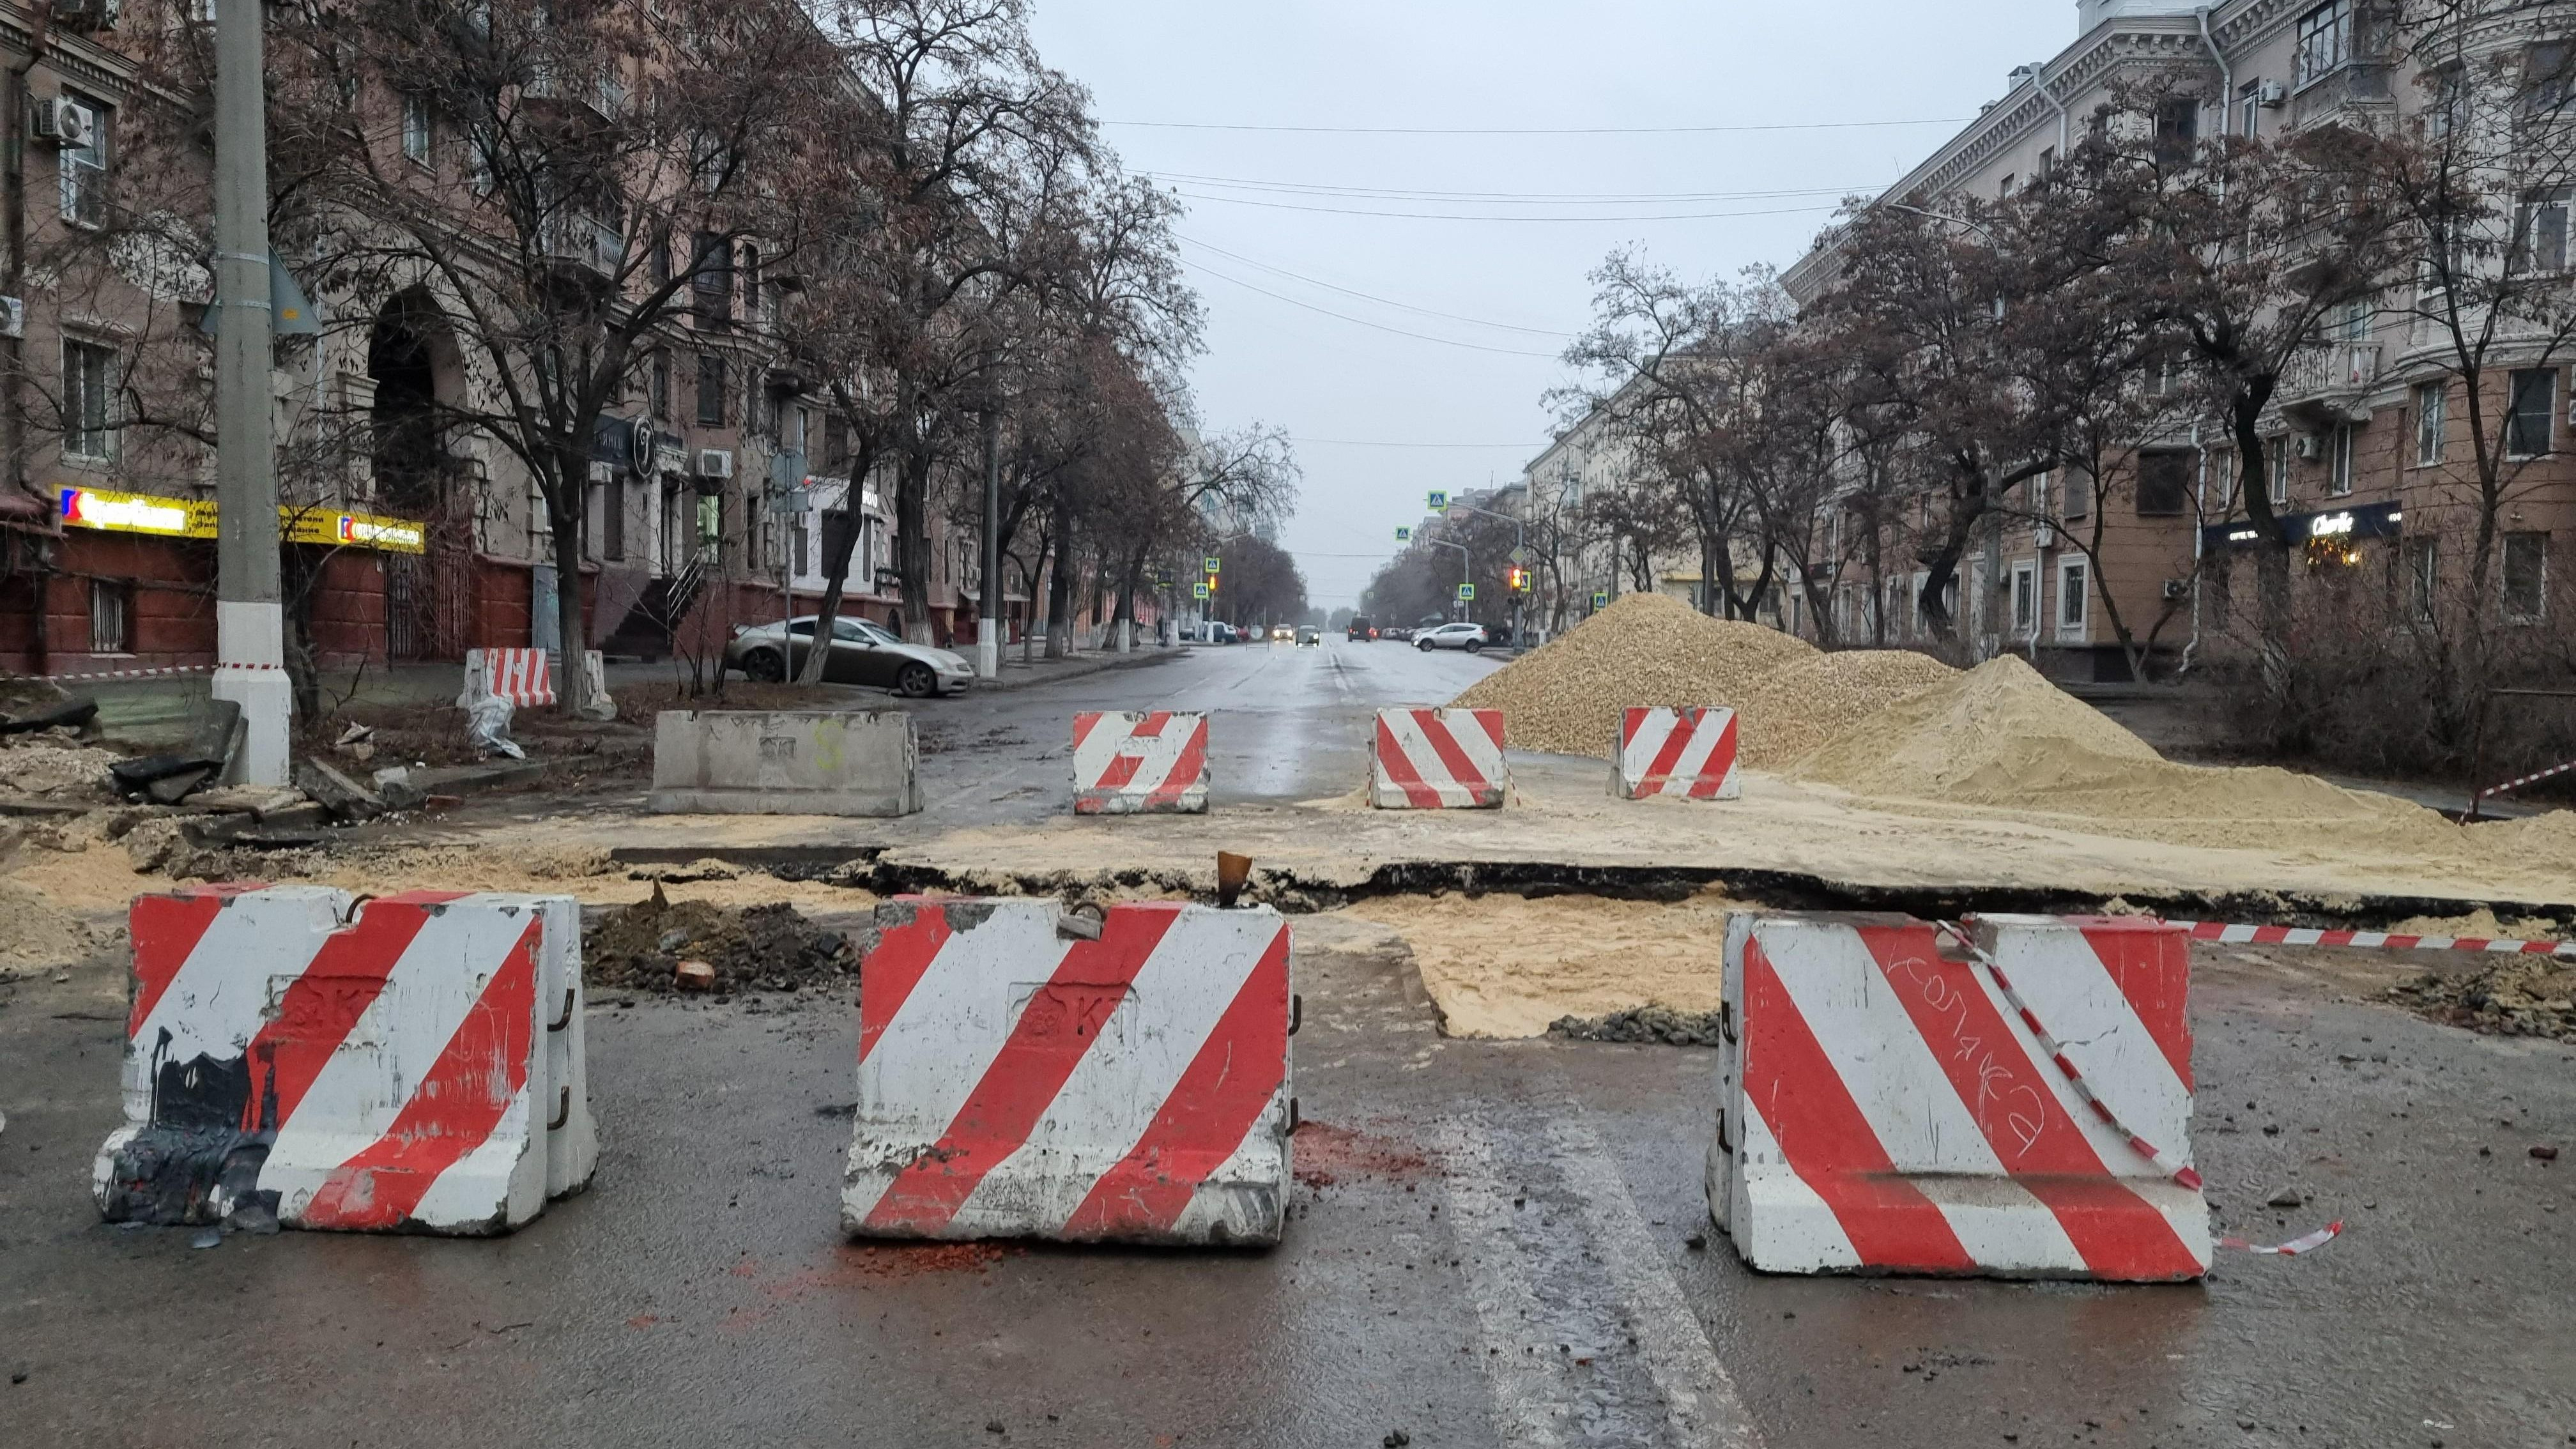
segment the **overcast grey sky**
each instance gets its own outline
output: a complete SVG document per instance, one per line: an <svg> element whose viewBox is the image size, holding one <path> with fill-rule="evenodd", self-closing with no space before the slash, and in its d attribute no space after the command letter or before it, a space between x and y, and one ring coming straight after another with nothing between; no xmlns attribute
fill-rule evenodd
<svg viewBox="0 0 2576 1449"><path fill-rule="evenodd" d="M1209 310L1208 353L1194 370L1201 410L1212 430L1267 420L1291 432L1305 476L1301 505L1286 534L1319 605L1351 604L1429 488L1464 489L1513 476L1550 436L1543 394L1570 378L1554 357L1588 316L1587 271L1613 246L1632 241L1684 272L1710 276L1797 257L1843 192L1888 184L1956 129L1955 124L1618 135L1402 135L1190 128L1195 126L1446 128L1778 127L1861 121L1961 121L2001 94L2011 67L2049 57L2074 38L2074 0L1815 0L1790 6L1685 0L1273 0L1036 0L1042 53L1094 90L1107 135L1130 169L1158 175L1188 197L1184 251Z"/></svg>

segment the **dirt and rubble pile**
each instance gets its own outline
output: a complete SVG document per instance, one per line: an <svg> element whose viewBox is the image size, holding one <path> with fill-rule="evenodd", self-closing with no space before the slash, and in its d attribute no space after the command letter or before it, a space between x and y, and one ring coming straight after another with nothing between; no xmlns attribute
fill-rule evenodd
<svg viewBox="0 0 2576 1449"><path fill-rule="evenodd" d="M115 798L107 770L122 757L112 751L81 743L75 730L60 729L24 735L0 736L0 793L72 802L109 802Z"/></svg>
<svg viewBox="0 0 2576 1449"><path fill-rule="evenodd" d="M1924 654L1903 650L1857 650L1821 653L1783 665L1759 681L1737 706L1739 717L1739 759L1750 767L1775 770L1795 763L1891 704L1959 678L1959 671Z"/></svg>
<svg viewBox="0 0 2576 1449"><path fill-rule="evenodd" d="M2512 958L2466 975L2430 974L2380 993L2381 999L2400 1005L2429 1020L2494 1035L2538 1037L2576 1043L2576 959L2535 955Z"/></svg>
<svg viewBox="0 0 2576 1449"><path fill-rule="evenodd" d="M1500 709L1505 717L1506 739L1512 748L1607 757L1613 746L1625 707L1729 704L1746 697L1759 681L1784 665L1814 656L1815 648L1794 636L1754 623L1711 620L1677 599L1658 594L1632 594L1623 597L1572 630L1487 677L1450 702L1459 707Z"/></svg>
<svg viewBox="0 0 2576 1449"><path fill-rule="evenodd" d="M668 901L657 889L654 898L605 911L586 925L584 933L584 977L591 985L663 992L677 991L675 972L681 961L703 961L714 968L713 992L796 991L839 987L857 980L862 952L844 934L822 927L784 903L732 908L701 901Z"/></svg>
<svg viewBox="0 0 2576 1449"><path fill-rule="evenodd" d="M1564 1039L1599 1042L1664 1044L1716 1048L1723 1042L1724 1012L1682 1012L1659 1006L1649 1006L1589 1019L1568 1015L1549 1024L1548 1035Z"/></svg>

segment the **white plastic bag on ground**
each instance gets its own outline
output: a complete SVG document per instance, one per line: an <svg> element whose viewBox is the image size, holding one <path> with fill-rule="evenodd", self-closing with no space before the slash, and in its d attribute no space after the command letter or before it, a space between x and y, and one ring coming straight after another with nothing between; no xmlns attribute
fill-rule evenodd
<svg viewBox="0 0 2576 1449"><path fill-rule="evenodd" d="M513 759L526 759L525 752L508 737L513 708L509 699L487 693L468 707L470 739L480 755L504 754Z"/></svg>

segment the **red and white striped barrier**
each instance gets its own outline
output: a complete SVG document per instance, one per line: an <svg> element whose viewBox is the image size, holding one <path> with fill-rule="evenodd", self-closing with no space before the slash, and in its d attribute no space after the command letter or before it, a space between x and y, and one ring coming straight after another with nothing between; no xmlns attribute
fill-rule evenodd
<svg viewBox="0 0 2576 1449"><path fill-rule="evenodd" d="M2571 761L2489 787L2478 792L2476 799L2482 801L2576 770L2576 761Z"/></svg>
<svg viewBox="0 0 2576 1449"><path fill-rule="evenodd" d="M467 651L464 688L458 703L467 709L484 697L499 697L520 708L552 705L558 700L550 675L549 651L534 648L476 649Z"/></svg>
<svg viewBox="0 0 2576 1449"><path fill-rule="evenodd" d="M1735 711L1724 707L1630 708L1624 710L1615 788L1620 799L1666 796L1704 800L1734 800L1742 794L1737 762L1738 732Z"/></svg>
<svg viewBox="0 0 2576 1449"><path fill-rule="evenodd" d="M2342 929L2308 928L2173 920L2167 923L2186 932L2192 939L2229 944L2272 944L2402 950L2437 950L2495 954L2534 954L2576 958L2576 941L2546 941L2422 935Z"/></svg>
<svg viewBox="0 0 2576 1449"><path fill-rule="evenodd" d="M1510 780L1503 756L1504 724L1502 712L1494 709L1392 708L1377 712L1372 759L1370 803L1377 808L1500 808Z"/></svg>
<svg viewBox="0 0 2576 1449"><path fill-rule="evenodd" d="M94 1164L94 1198L110 1221L211 1223L256 1206L292 1228L479 1234L506 1232L536 1217L550 1198L585 1186L597 1158L584 1083L578 906L571 898L422 892L362 901L334 888L200 887L136 899L129 916L134 955L123 1088L126 1123L108 1137Z"/></svg>
<svg viewBox="0 0 2576 1449"><path fill-rule="evenodd" d="M212 664L177 666L167 666L40 676L47 681L58 684L100 682L178 677L229 671L283 671L287 666L282 663L237 663L221 665Z"/></svg>
<svg viewBox="0 0 2576 1449"><path fill-rule="evenodd" d="M1939 927L1898 916L1738 915L1729 922L1724 971L1730 1018L1721 1047L1722 1104L1707 1177L1712 1215L1753 1268L1777 1272L1897 1272L2152 1281L2198 1278L2213 1253L2206 1207L2190 1165L2188 1128L2192 1105L2186 938L2155 920L1993 916L1974 921L1974 952L1945 951Z"/></svg>
<svg viewBox="0 0 2576 1449"><path fill-rule="evenodd" d="M1068 917L1048 901L907 899L879 907L880 941L862 967L856 1125L843 1196L843 1225L856 1236L950 1239L1005 1237L1199 1243L1276 1243L1284 1226L1291 1125L1289 927L1274 911L1160 903L1116 904L1102 918Z"/></svg>
<svg viewBox="0 0 2576 1449"><path fill-rule="evenodd" d="M1080 712L1074 717L1073 742L1076 814L1204 813L1209 809L1208 756L1208 717L1205 713Z"/></svg>

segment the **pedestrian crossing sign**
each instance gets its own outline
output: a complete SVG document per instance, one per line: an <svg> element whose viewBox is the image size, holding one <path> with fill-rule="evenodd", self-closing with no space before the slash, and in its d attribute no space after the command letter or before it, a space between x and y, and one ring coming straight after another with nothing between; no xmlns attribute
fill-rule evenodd
<svg viewBox="0 0 2576 1449"><path fill-rule="evenodd" d="M1413 529L1409 526L1398 526L1395 530L1396 541L1400 543L1408 543L1412 540Z"/></svg>
<svg viewBox="0 0 2576 1449"><path fill-rule="evenodd" d="M1204 600L1210 597L1209 587L1204 581L1193 585L1193 595L1195 599Z"/></svg>
<svg viewBox="0 0 2576 1449"><path fill-rule="evenodd" d="M1427 494L1427 511L1437 514L1444 513L1449 505L1449 496L1446 491L1434 490Z"/></svg>
<svg viewBox="0 0 2576 1449"><path fill-rule="evenodd" d="M1457 588L1457 599L1461 602L1472 602L1476 595L1476 586L1471 583L1461 583Z"/></svg>
<svg viewBox="0 0 2576 1449"><path fill-rule="evenodd" d="M1606 608L1609 601L1608 592L1596 590L1592 595L1592 607L1596 610Z"/></svg>

